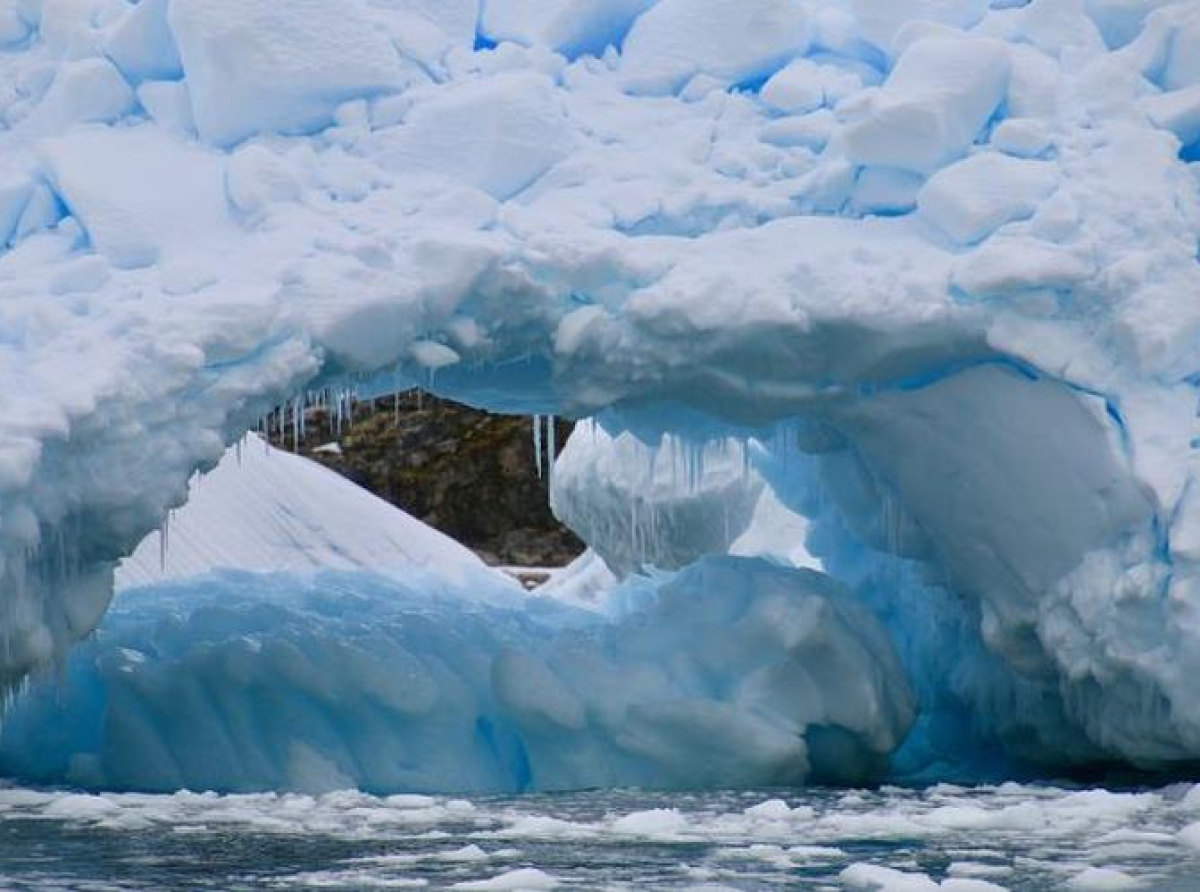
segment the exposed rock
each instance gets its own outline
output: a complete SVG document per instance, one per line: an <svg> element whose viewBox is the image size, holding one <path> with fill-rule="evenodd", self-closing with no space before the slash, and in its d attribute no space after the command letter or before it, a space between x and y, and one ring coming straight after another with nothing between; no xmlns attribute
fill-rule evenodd
<svg viewBox="0 0 1200 892"><path fill-rule="evenodd" d="M537 475L530 418L492 415L458 404L414 392L387 399L356 404L339 432L334 431L328 410L310 409L298 451L332 469L472 549L491 564L530 567L563 566L583 551L584 545L552 516L548 506L547 483ZM271 440L282 448L293 448L291 431L282 436L273 431ZM563 420L556 424L558 443L564 443L573 425Z"/></svg>

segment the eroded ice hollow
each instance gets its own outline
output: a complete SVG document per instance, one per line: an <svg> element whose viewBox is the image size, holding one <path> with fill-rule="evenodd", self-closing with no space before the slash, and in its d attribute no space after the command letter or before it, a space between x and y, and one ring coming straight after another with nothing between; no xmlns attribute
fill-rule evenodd
<svg viewBox="0 0 1200 892"><path fill-rule="evenodd" d="M846 636L883 626L918 702L916 726L894 762L912 773L997 752L1054 766L1118 763L1168 769L1200 754L1197 707L1186 686L1200 651L1196 388L1200 373L1200 52L1200 9L1191 0L970 0L897 4L880 0L648 0L629 4L320 0L284 5L258 0L22 0L0 11L0 596L0 677L10 689L99 625L112 592L112 567L183 500L188 479L272 410L347 386L376 394L417 384L495 411L596 418L595 435L576 434L554 471L554 504L619 576L649 562L693 579L707 556L738 552L746 586L772 562L817 568L876 619L848 623Z"/></svg>

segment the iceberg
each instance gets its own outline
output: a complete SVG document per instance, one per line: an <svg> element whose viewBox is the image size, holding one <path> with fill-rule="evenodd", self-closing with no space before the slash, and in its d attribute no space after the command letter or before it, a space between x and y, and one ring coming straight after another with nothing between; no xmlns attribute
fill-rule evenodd
<svg viewBox="0 0 1200 892"><path fill-rule="evenodd" d="M252 440L201 481L170 527L169 548L152 535L118 571L119 595L95 638L75 648L61 678L35 683L9 708L0 736L0 774L25 780L103 790L328 791L355 787L369 791L512 792L603 787L686 788L795 784L810 780L862 781L879 777L912 721L914 704L883 626L828 576L748 558L708 558L675 575L634 578L586 610L564 598L527 598L518 585L453 542L319 466Z"/></svg>
<svg viewBox="0 0 1200 892"><path fill-rule="evenodd" d="M820 569L882 624L922 705L906 751L963 760L989 746L1037 764L1171 769L1200 755L1200 717L1188 682L1200 658L1200 504L1197 403L1200 380L1200 175L1195 2L780 0L628 3L387 0L305 0L301 2L20 2L0 17L0 686L12 692L99 627L112 596L114 567L186 499L189 480L257 425L302 425L305 407L419 386L499 412L595 418L612 439L633 434L647 464L610 471L567 445L557 500L620 577L634 578L643 559L690 578L712 562L753 580L772 559ZM672 455L729 452L750 455L744 477L718 472L658 481ZM752 520L805 538L791 546L759 539ZM626 497L662 522L626 524ZM824 583L796 582L797 599L824 598ZM850 648L852 617L826 633Z"/></svg>

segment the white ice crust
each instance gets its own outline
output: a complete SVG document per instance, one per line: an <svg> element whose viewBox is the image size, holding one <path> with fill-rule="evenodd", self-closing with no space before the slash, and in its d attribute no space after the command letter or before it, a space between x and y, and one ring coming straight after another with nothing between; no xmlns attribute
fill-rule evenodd
<svg viewBox="0 0 1200 892"><path fill-rule="evenodd" d="M1200 52L1200 7L1190 0L1031 1L663 0L642 3L208 0L19 0L0 11L0 676L10 686L96 627L112 590L112 567L185 498L187 481L272 409L356 385L376 393L416 383L502 411L583 415L634 410L686 442L757 437L769 456L772 425L796 421L823 474L853 466L871 486L838 490L839 530L886 562L895 560L957 603L985 658L1047 702L1044 756L1072 734L1092 756L1158 766L1200 754L1200 714L1188 685L1200 656L1200 493L1195 409L1200 368ZM860 540L884 517L902 516L917 534L905 543ZM764 483L780 504L798 505L792 475Z"/></svg>

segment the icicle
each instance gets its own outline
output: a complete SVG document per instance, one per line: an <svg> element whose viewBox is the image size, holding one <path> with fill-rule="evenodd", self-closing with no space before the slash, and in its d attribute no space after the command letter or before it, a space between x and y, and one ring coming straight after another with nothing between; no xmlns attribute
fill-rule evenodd
<svg viewBox="0 0 1200 892"><path fill-rule="evenodd" d="M171 516L169 509L164 515L160 528L160 570L164 575L166 572L169 544L169 536Z"/></svg>
<svg viewBox="0 0 1200 892"><path fill-rule="evenodd" d="M553 470L556 459L556 435L555 416L551 415L547 417L547 427L546 431L547 443L547 477L548 481L552 481L553 477Z"/></svg>
<svg viewBox="0 0 1200 892"><path fill-rule="evenodd" d="M292 400L292 439L293 453L298 452L301 438L301 422L302 410L299 398Z"/></svg>
<svg viewBox="0 0 1200 892"><path fill-rule="evenodd" d="M543 476L542 457L542 424L540 415L533 415L533 445L537 475L540 480Z"/></svg>
<svg viewBox="0 0 1200 892"><path fill-rule="evenodd" d="M235 452L237 465L240 467L242 464L242 445L245 438L243 437L238 439L235 446Z"/></svg>

